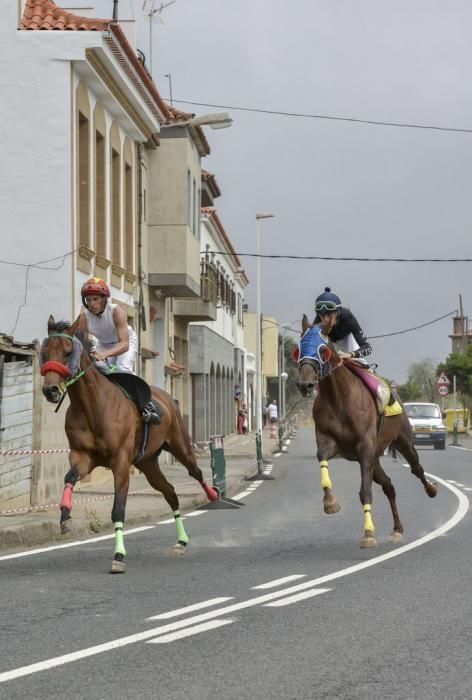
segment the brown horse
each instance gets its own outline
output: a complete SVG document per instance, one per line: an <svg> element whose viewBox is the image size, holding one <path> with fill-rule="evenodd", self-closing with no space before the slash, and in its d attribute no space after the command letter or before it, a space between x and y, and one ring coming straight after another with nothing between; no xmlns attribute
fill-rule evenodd
<svg viewBox="0 0 472 700"><path fill-rule="evenodd" d="M313 405L318 460L321 468L321 486L324 492L323 504L325 513L339 512L340 505L333 491L328 469L328 460L338 455L348 460L359 462L361 470L361 485L359 494L364 514L364 533L360 547L376 546L371 510L372 504L372 480L380 485L390 504L394 522L392 538L397 541L401 539L404 530L397 511L395 488L382 467L379 458L390 445L401 453L409 464L412 472L422 483L429 497L436 497L437 490L434 484L427 481L416 450L413 445L412 431L405 412L395 415L380 417L373 396L360 378L348 369L325 336L321 325L310 325L305 315L302 324L303 333L300 341L298 358L299 367L298 388L303 396L312 396L316 388L317 396Z"/></svg>
<svg viewBox="0 0 472 700"><path fill-rule="evenodd" d="M181 519L178 499L173 486L167 480L158 465L158 456L163 449L169 452L187 468L189 474L199 482L209 499L213 501L218 498L218 492L206 483L198 466L189 436L176 403L166 391L151 387L152 395L159 403L162 413L160 425L149 425L148 440L143 454L142 448L144 426L137 405L123 394L121 389L97 370L75 333L78 323L55 322L51 315L48 322L48 335L41 347L41 372L44 378L43 393L48 401L58 404L66 386L70 401L65 420L65 428L70 447L70 469L66 475L61 507L61 529L64 534L71 530L72 493L75 483L98 466L106 466L113 471L115 494L111 516L115 531L115 547L111 573L125 572L123 532L129 483L129 470L139 454L139 470L143 472L151 486L162 493L173 512L177 531L177 542L173 549L174 553L183 553L189 540Z"/></svg>

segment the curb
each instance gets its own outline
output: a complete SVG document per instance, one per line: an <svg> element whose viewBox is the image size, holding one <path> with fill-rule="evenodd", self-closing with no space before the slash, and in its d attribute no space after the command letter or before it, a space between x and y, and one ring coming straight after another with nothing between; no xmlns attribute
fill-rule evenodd
<svg viewBox="0 0 472 700"><path fill-rule="evenodd" d="M49 518L41 518L36 514L33 521L29 522L19 523L11 525L0 526L0 551L8 555L8 550L24 547L33 547L44 545L70 542L93 536L110 534L114 532L113 525L109 516L106 523L100 524L97 529L93 529L88 518L78 517L74 518L74 529L71 534L65 536L61 534L59 524L59 511L56 520ZM133 527L145 525L153 525L161 518L170 515L169 507L163 499L152 503L152 508L148 508L139 514L131 514L125 518L125 531ZM226 479L226 495L231 497L240 490L247 477L253 476L258 464L251 464L242 468L242 472L237 475L228 475ZM180 509L183 515L207 503L209 499L202 493L179 495ZM241 454L239 458L246 459Z"/></svg>

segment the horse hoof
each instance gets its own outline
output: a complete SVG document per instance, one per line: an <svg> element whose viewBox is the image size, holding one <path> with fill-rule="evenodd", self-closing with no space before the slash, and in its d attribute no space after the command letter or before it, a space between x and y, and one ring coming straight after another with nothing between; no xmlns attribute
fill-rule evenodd
<svg viewBox="0 0 472 700"><path fill-rule="evenodd" d="M175 544L171 550L171 556L176 557L174 558L180 557L184 555L186 550L186 545L183 544L179 542Z"/></svg>
<svg viewBox="0 0 472 700"><path fill-rule="evenodd" d="M377 544L377 542L374 536L370 532L366 532L361 542L360 547L363 548L375 547Z"/></svg>
<svg viewBox="0 0 472 700"><path fill-rule="evenodd" d="M340 504L336 498L336 497L331 498L333 499L324 499L323 503L324 507L324 512L327 514L334 514L340 511L341 507Z"/></svg>
<svg viewBox="0 0 472 700"><path fill-rule="evenodd" d="M437 494L437 489L436 484L432 483L433 482L428 482L427 487L426 485L425 490L427 494L430 498L434 498Z"/></svg>
<svg viewBox="0 0 472 700"><path fill-rule="evenodd" d="M66 520L61 522L60 525L61 531L61 535L65 535L70 534L73 530L72 519L70 518Z"/></svg>
<svg viewBox="0 0 472 700"><path fill-rule="evenodd" d="M393 531L390 535L390 539L392 543L398 543L402 541L403 541L403 533L398 531Z"/></svg>
<svg viewBox="0 0 472 700"><path fill-rule="evenodd" d="M205 481L202 485L202 487L207 497L210 502L216 502L219 498L219 490L214 487L209 486Z"/></svg>
<svg viewBox="0 0 472 700"><path fill-rule="evenodd" d="M126 565L124 561L119 561L114 559L111 566L110 571L111 574L116 574L125 573L126 569Z"/></svg>

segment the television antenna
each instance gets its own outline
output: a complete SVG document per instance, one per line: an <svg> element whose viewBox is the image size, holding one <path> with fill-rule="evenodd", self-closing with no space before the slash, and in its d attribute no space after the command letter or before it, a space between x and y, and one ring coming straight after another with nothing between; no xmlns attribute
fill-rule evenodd
<svg viewBox="0 0 472 700"><path fill-rule="evenodd" d="M162 14L165 9L176 2L178 0L168 0L168 2L157 2L157 0L144 0L142 9L146 14L149 20L149 70L152 76L152 56L153 34L153 26L154 20L156 16L163 25L164 21Z"/></svg>

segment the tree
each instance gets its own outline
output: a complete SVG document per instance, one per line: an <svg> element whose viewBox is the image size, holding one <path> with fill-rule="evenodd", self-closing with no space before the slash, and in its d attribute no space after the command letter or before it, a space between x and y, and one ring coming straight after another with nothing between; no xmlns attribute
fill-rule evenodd
<svg viewBox="0 0 472 700"><path fill-rule="evenodd" d="M402 401L403 402L420 401L422 397L422 392L420 386L414 381L409 379L403 384L397 386L397 391Z"/></svg>
<svg viewBox="0 0 472 700"><path fill-rule="evenodd" d="M409 385L408 391L415 391L415 384L420 394L414 400L421 401L432 402L436 401L435 392L436 366L433 358L424 358L424 359L411 365L408 372L408 377L406 385Z"/></svg>

